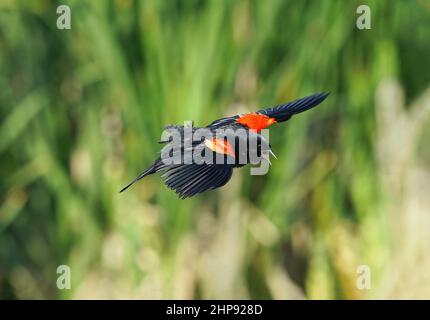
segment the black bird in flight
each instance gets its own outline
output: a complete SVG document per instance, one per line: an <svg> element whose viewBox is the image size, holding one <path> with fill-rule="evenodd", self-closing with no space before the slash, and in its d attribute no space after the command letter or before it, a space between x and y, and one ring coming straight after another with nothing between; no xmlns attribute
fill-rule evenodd
<svg viewBox="0 0 430 320"><path fill-rule="evenodd" d="M187 198L206 191L221 187L229 181L232 175L233 169L250 163L255 164L249 156L250 140L255 138L257 154L268 152L264 158L270 163L268 153L274 155L269 144L261 134L261 130L273 124L289 120L292 116L318 106L330 93L317 93L288 103L250 113L232 116L216 120L204 128L214 136L190 141L187 146L185 134L184 126L178 125L169 125L165 127L167 132L176 132L180 134L180 140L175 151L169 154L180 154L180 161L171 163L165 162L161 155L155 160L153 164L119 192L123 192L133 184L148 175L158 172L163 172L162 177L166 185L177 193L180 198ZM225 160L220 163L215 161L210 162L196 163L192 161L185 161L196 151L213 158L221 156ZM228 133L221 139L215 134L221 129ZM232 133L240 129L246 134L235 136L230 140ZM239 149L240 142L247 144L248 150ZM191 132L195 133L198 128L193 127ZM232 141L239 142L232 145ZM160 141L164 143L169 141Z"/></svg>

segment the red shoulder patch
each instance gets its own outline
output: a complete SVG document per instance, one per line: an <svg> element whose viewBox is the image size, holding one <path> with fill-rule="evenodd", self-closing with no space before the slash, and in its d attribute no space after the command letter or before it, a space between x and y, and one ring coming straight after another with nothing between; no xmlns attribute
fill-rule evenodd
<svg viewBox="0 0 430 320"><path fill-rule="evenodd" d="M254 130L259 131L277 122L275 118L271 118L265 115L254 113L250 113L242 115L235 121L249 128Z"/></svg>

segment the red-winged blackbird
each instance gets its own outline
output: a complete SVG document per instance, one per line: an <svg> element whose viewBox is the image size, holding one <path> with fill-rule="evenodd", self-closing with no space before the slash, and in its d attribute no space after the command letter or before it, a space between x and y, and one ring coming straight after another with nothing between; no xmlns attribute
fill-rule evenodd
<svg viewBox="0 0 430 320"><path fill-rule="evenodd" d="M160 171L163 172L162 177L166 185L177 193L180 198L187 198L206 191L221 187L229 181L232 175L233 169L253 162L249 155L250 151L251 140L257 141L254 148L256 153L261 155L265 153L267 157L262 156L270 163L267 151L273 155L269 144L260 132L272 124L286 121L294 115L315 107L327 97L329 93L318 93L284 104L250 113L223 118L216 120L204 128L191 127L191 132L195 133L200 129L204 129L213 136L190 141L186 141L191 137L186 136L184 126L176 125L169 125L165 127L167 132L180 134L179 144L173 145L171 156L176 153L181 161L168 162L160 155L150 167L144 171L140 175L121 190L122 192L139 180L146 176ZM199 163L191 160L196 151L212 159L221 155L223 162L216 161ZM246 146L245 151L239 147L241 142L245 142ZM220 129L227 133L223 137L219 137ZM241 135L234 135L237 131L246 132ZM160 141L164 143L170 141ZM233 134L233 140L230 139Z"/></svg>

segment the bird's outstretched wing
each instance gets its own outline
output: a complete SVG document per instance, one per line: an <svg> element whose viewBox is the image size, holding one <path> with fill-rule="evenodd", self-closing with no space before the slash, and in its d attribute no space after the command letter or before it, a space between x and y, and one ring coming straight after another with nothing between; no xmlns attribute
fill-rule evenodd
<svg viewBox="0 0 430 320"><path fill-rule="evenodd" d="M257 111L257 114L261 114L273 118L275 118L277 122L282 122L290 119L292 115L300 113L310 109L320 104L330 93L318 93L291 102L270 108L264 109Z"/></svg>
<svg viewBox="0 0 430 320"><path fill-rule="evenodd" d="M302 98L298 99L288 103L265 109L262 109L256 112L242 115L236 115L229 117L219 119L214 121L207 127L213 128L217 128L235 123L239 123L251 129L258 129L265 125L261 123L269 119L273 119L276 121L269 121L269 124L286 121L291 118L291 116L308 110L320 104L330 93L318 93Z"/></svg>
<svg viewBox="0 0 430 320"><path fill-rule="evenodd" d="M144 171L135 179L119 192L123 192L133 184L148 175L158 172L162 172L161 176L164 182L168 187L176 192L180 198L185 198L193 196L197 194L223 186L230 180L233 170L233 163L227 163L219 164L215 163L217 154L222 156L225 161L229 158L234 159L235 155L231 146L226 140L213 138L199 143L194 144L188 149L184 149L183 145L169 154L172 160L180 160L177 162L163 161L161 154L153 165ZM207 156L206 160L210 160L210 162L203 161L199 163L194 162L195 153Z"/></svg>
<svg viewBox="0 0 430 320"><path fill-rule="evenodd" d="M185 198L193 196L196 194L200 193L220 187L226 184L231 178L233 169L232 166L212 164L183 164L170 168L161 175L166 185L177 193L180 198Z"/></svg>

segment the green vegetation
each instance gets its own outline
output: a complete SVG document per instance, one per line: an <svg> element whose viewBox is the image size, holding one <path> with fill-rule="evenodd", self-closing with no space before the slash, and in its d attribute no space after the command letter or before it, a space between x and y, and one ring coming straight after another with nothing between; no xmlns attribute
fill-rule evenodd
<svg viewBox="0 0 430 320"><path fill-rule="evenodd" d="M429 118L430 50L430 6L428 1L365 1L372 9L372 30L359 31L355 25L358 1L255 1L136 1L130 0L66 1L72 12L72 30L56 29L56 7L64 2L9 0L0 4L0 298L196 298L333 299L430 297L430 232L430 171ZM154 176L148 177L121 195L117 191L151 163L160 147L157 143L164 125L193 119L196 125L205 125L219 117L270 106L322 90L332 93L322 105L271 129L271 144L278 157L267 176L250 176L247 168L236 171L232 180L225 188L181 201ZM56 268L64 263L72 268L72 290L56 289ZM372 290L356 289L356 267L363 263L372 269Z"/></svg>

